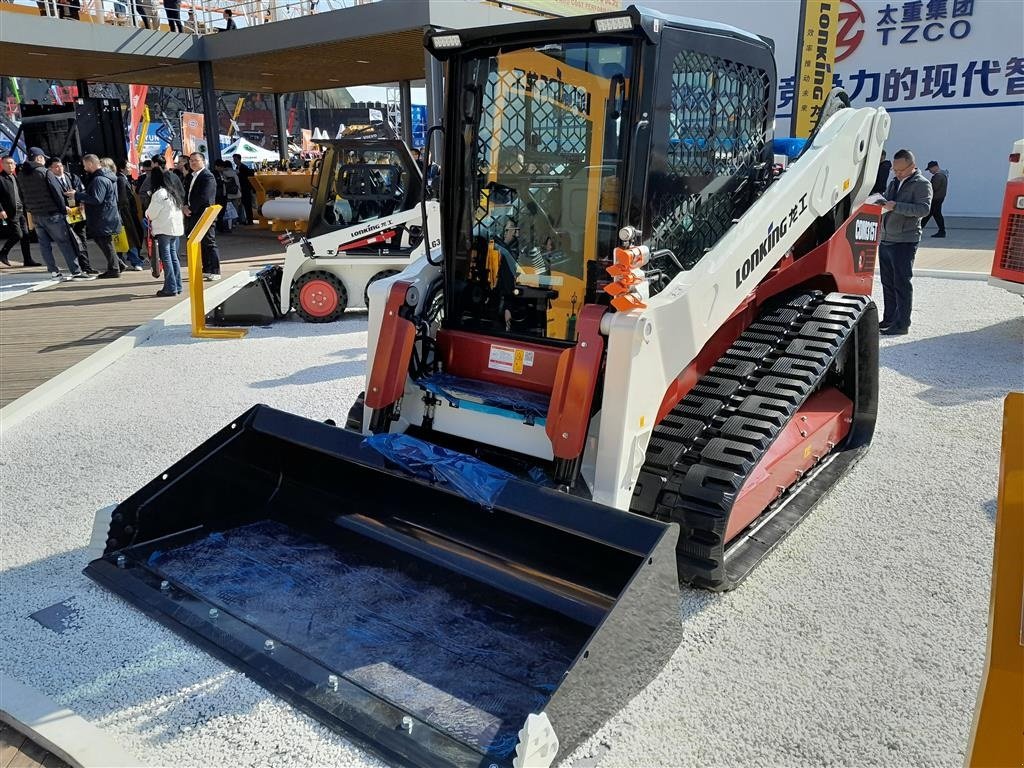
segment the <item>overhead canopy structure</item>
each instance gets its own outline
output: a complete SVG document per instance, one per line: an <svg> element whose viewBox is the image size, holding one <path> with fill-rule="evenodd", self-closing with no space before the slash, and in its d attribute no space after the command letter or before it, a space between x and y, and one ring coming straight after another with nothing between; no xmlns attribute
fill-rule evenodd
<svg viewBox="0 0 1024 768"><path fill-rule="evenodd" d="M292 92L423 79L424 75L423 29L428 26L463 28L507 23L535 18L484 2L380 0L372 3L202 37L162 31L66 21L0 9L0 47L4 52L4 75L76 81L84 80L198 88L200 84L199 62L209 61L217 90L244 92Z"/></svg>

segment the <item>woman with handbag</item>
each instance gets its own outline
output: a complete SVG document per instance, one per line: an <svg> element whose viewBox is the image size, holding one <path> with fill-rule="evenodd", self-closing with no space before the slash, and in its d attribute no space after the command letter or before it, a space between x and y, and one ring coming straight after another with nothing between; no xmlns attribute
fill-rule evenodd
<svg viewBox="0 0 1024 768"><path fill-rule="evenodd" d="M182 291L182 286L178 247L180 238L184 233L184 223L182 209L184 203L177 185L166 183L164 170L155 164L151 172L151 199L146 211L164 272L164 287L155 295L162 297L179 295Z"/></svg>

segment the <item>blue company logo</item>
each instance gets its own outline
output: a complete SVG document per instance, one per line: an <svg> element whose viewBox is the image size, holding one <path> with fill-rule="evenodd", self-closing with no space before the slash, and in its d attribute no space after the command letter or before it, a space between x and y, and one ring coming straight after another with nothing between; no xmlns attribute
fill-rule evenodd
<svg viewBox="0 0 1024 768"><path fill-rule="evenodd" d="M877 11L876 30L882 37L882 45L887 46L893 41L901 45L922 42L935 42L948 37L959 40L967 37L972 30L970 19L973 15L975 0L909 0L900 4L889 2Z"/></svg>

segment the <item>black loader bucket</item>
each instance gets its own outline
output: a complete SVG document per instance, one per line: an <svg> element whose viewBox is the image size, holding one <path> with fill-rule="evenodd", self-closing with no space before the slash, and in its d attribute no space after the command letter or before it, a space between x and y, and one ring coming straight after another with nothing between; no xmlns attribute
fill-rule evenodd
<svg viewBox="0 0 1024 768"><path fill-rule="evenodd" d="M280 300L283 269L277 265L268 265L261 269L252 280L206 314L206 324L212 326L243 326L268 325L282 317Z"/></svg>
<svg viewBox="0 0 1024 768"><path fill-rule="evenodd" d="M394 763L431 766L545 766L566 755L654 678L681 641L675 550L677 527L508 478L483 502L452 491L453 484L410 475L356 433L257 405L122 503L115 509L104 555L87 566L86 574L151 616L308 713Z"/></svg>

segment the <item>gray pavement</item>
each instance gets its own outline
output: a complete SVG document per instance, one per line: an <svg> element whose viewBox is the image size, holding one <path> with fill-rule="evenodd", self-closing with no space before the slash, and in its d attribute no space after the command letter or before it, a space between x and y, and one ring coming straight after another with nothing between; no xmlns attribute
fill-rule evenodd
<svg viewBox="0 0 1024 768"><path fill-rule="evenodd" d="M997 232L993 225L994 220L973 220L976 222L988 222L989 226L982 228L979 223L972 225L971 220L964 220L965 226L951 226L952 222L947 222L947 238L934 238L936 230L934 222L930 222L921 242L915 262L915 269L933 269L981 273L988 274L991 269Z"/></svg>

